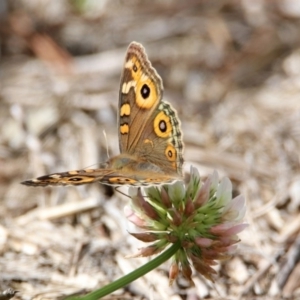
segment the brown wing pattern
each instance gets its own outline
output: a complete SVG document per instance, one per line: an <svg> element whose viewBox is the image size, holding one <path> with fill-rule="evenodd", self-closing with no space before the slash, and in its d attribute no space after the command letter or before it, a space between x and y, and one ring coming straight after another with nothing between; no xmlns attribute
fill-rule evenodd
<svg viewBox="0 0 300 300"><path fill-rule="evenodd" d="M119 106L119 140L121 153L127 153L160 166L165 172L165 174L173 174L182 175L183 153L183 145L180 124L176 112L169 103L162 101L163 91L163 85L160 77L152 66L148 58L142 45L132 42L128 49L125 61L123 73L121 80Z"/></svg>
<svg viewBox="0 0 300 300"><path fill-rule="evenodd" d="M163 183L171 183L178 179L177 177L173 177L166 175L149 171L145 172L141 170L138 175L133 170L132 172L128 171L121 170L117 171L115 170L89 169L81 170L58 173L51 174L42 176L34 179L27 180L20 183L25 185L37 187L54 186L81 185L96 182L109 185L118 186L124 185L139 186L159 185Z"/></svg>
<svg viewBox="0 0 300 300"><path fill-rule="evenodd" d="M146 186L171 183L182 178L183 150L182 134L178 117L176 112L169 103L162 101L163 89L162 80L149 61L142 45L134 42L129 45L126 57L121 81L119 103L119 141L121 154L109 160L98 169L88 169L49 174L33 179L21 183L29 186L68 185L80 185L95 182L116 186L121 185Z"/></svg>

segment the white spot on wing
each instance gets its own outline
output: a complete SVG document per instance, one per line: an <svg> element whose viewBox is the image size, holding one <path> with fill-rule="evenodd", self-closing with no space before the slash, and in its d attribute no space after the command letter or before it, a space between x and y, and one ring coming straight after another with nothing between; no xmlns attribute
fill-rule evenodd
<svg viewBox="0 0 300 300"><path fill-rule="evenodd" d="M122 88L122 93L124 94L128 94L131 87L136 87L136 81L130 81L126 83L126 82L123 83Z"/></svg>
<svg viewBox="0 0 300 300"><path fill-rule="evenodd" d="M57 179L61 178L61 176L57 174L52 174L54 175L49 176L50 178Z"/></svg>
<svg viewBox="0 0 300 300"><path fill-rule="evenodd" d="M146 74L142 74L141 79L141 81L145 81L149 80L149 78Z"/></svg>
<svg viewBox="0 0 300 300"><path fill-rule="evenodd" d="M127 68L131 69L133 66L133 61L131 60L127 61L125 64L125 68Z"/></svg>

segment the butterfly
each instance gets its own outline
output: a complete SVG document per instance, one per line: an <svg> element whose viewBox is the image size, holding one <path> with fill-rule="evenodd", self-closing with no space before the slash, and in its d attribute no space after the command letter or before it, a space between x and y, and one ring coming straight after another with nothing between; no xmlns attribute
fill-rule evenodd
<svg viewBox="0 0 300 300"><path fill-rule="evenodd" d="M30 186L67 185L80 185L95 182L116 186L126 185L137 186L146 186L168 184L182 179L183 149L182 133L179 120L175 109L167 102L162 100L163 96L163 86L161 78L151 64L143 46L133 41L128 47L120 83L118 115L118 130L120 154L109 159L96 169L84 169L46 175L30 180L23 181L22 184Z"/></svg>

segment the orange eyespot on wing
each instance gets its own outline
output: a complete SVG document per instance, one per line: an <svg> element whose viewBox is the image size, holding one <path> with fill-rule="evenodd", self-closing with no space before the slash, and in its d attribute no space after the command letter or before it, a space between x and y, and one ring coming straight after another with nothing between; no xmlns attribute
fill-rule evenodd
<svg viewBox="0 0 300 300"><path fill-rule="evenodd" d="M27 180L20 183L29 186L39 186L43 187L48 186L54 185L52 186L59 185L79 185L93 182L94 180L89 177L77 175L73 177L55 177L46 175L44 176L29 180Z"/></svg>
<svg viewBox="0 0 300 300"><path fill-rule="evenodd" d="M154 177L150 177L140 181L140 185L145 186L160 185L167 184L171 184L178 180L181 180L181 178L176 178L171 176L163 175L159 176L158 174Z"/></svg>
<svg viewBox="0 0 300 300"><path fill-rule="evenodd" d="M150 109L157 104L160 100L158 97L157 88L153 80L140 70L136 72L132 68L131 75L133 79L128 82L124 82L122 86L122 91L125 95L129 93L131 87L133 87L135 92L135 103L139 108L147 110ZM139 65L138 60L134 66ZM131 59L134 60L138 58L134 57Z"/></svg>
<svg viewBox="0 0 300 300"><path fill-rule="evenodd" d="M126 177L112 177L108 178L108 183L110 183L112 185L133 185L137 184L138 181L134 179Z"/></svg>
<svg viewBox="0 0 300 300"><path fill-rule="evenodd" d="M50 186L79 185L93 183L91 182L101 181L106 176L112 173L114 171L107 169L87 169L83 170L78 170L51 174L42 176L34 179L27 180L20 183L29 186L42 186L40 187Z"/></svg>
<svg viewBox="0 0 300 300"><path fill-rule="evenodd" d="M155 86L152 81L149 78L142 82L139 82L136 87L136 103L139 108L144 109L150 109L154 107L158 102L159 101L156 90L155 91Z"/></svg>
<svg viewBox="0 0 300 300"><path fill-rule="evenodd" d="M154 120L154 125L153 123L155 134L159 137L165 138L169 137L172 131L172 126L170 121L170 117L166 115L164 111L162 111L158 113Z"/></svg>
<svg viewBox="0 0 300 300"><path fill-rule="evenodd" d="M144 49L141 45L136 43L132 43L129 47L124 68L130 72L129 79L122 84L122 92L127 95L131 87L134 87L135 95L135 104L141 109L147 110L151 109L156 106L161 99L162 87L162 81L160 77L152 66L148 59Z"/></svg>
<svg viewBox="0 0 300 300"><path fill-rule="evenodd" d="M174 162L172 161L176 161L177 157L176 152L176 150L174 146L170 144L167 145L169 146L167 146L165 151L165 155L168 160Z"/></svg>

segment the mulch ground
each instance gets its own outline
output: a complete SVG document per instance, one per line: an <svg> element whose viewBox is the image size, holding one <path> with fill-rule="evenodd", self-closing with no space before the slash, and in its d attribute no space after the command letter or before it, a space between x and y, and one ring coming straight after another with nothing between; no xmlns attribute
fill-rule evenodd
<svg viewBox="0 0 300 300"><path fill-rule="evenodd" d="M246 222L250 225L240 236L241 240L237 253L229 260L218 265L216 282L212 284L195 272L193 279L196 287L192 287L181 277L170 287L168 283L168 262L107 299L300 299L300 213L300 3L296 0L272 1L140 1L58 1L18 0L4 2L0 6L0 208L0 292L10 288L19 291L13 299L56 299L75 293L86 293L113 281L145 263L149 259L124 257L136 252L143 245L127 233L136 229L126 220L123 210L129 199L111 188L97 184L80 187L32 188L20 185L22 180L50 173L95 166L119 152L117 133L117 115L119 80L127 46L134 40L144 44L151 61L163 79L165 91L164 96L177 110L182 123L185 146L185 172L192 165L196 166L203 178L217 169L221 177L228 176L234 184L234 193L244 195L247 200Z"/></svg>

